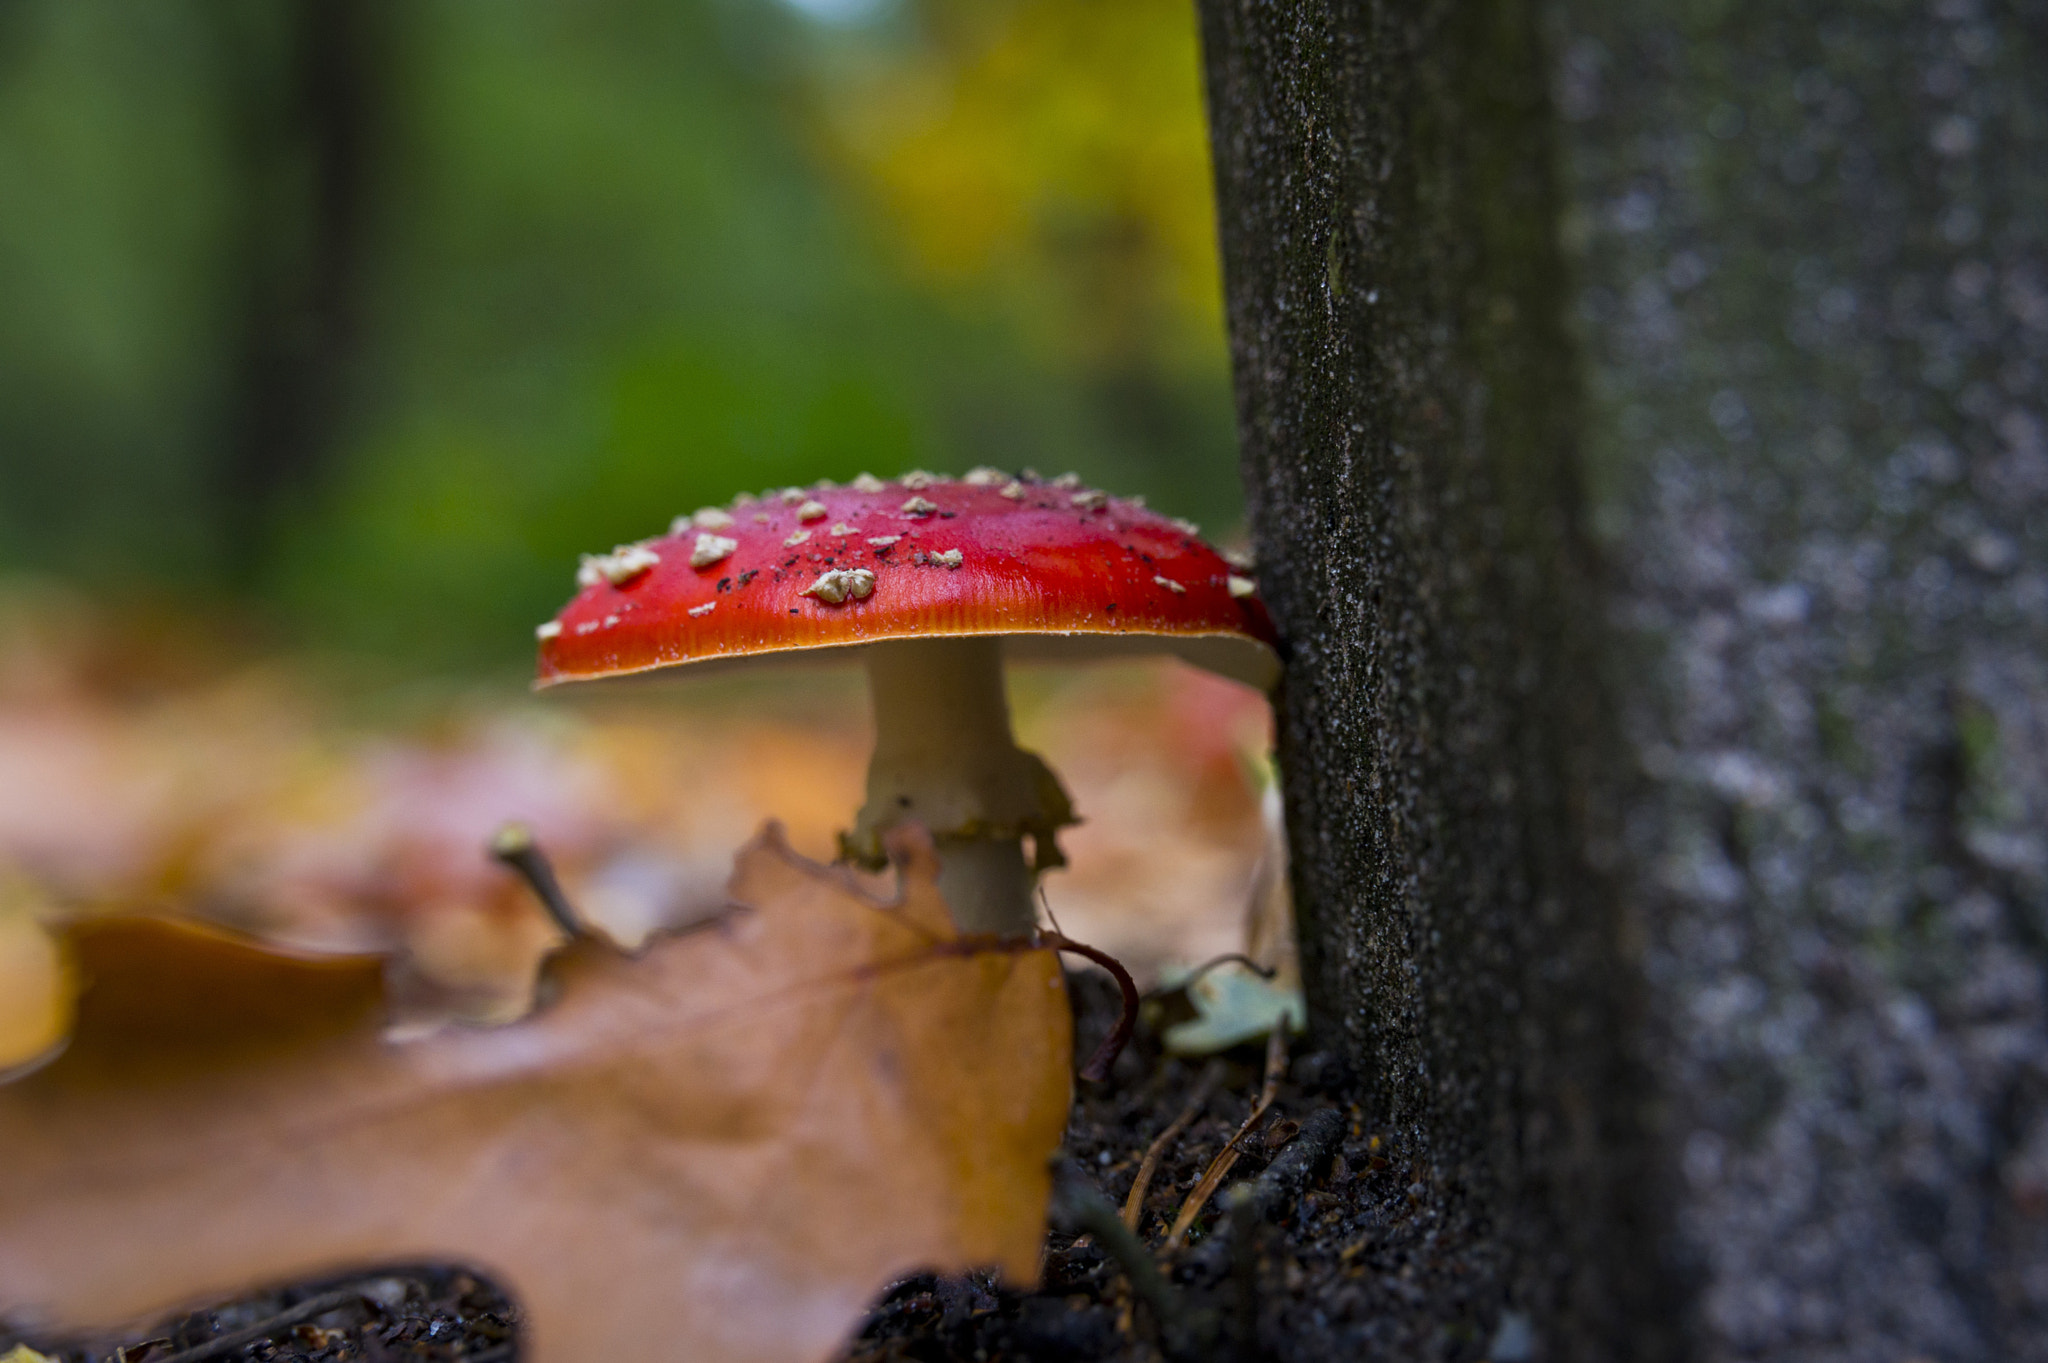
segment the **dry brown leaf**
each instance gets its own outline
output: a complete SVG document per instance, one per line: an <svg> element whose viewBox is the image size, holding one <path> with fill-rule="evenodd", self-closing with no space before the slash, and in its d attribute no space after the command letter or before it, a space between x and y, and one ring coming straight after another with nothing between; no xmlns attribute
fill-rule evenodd
<svg viewBox="0 0 2048 1363"><path fill-rule="evenodd" d="M582 941L553 962L554 998L530 1018L493 1030L450 1030L405 1045L385 1041L379 961L290 959L185 925L129 920L86 921L72 939L87 984L72 1045L57 1061L0 1091L0 1311L59 1329L111 1324L252 1286L363 1264L455 1259L493 1273L523 1303L528 1360L809 1360L829 1354L882 1284L910 1269L995 1265L1020 1283L1035 1279L1048 1189L1045 1161L1061 1136L1069 1099L1069 1023L1062 979L1051 951L981 949L959 942L935 890L929 845L903 847L900 906L879 904L845 874L798 858L771 826L741 853L731 890L739 910L695 935L659 938L637 959Z"/></svg>
<svg viewBox="0 0 2048 1363"><path fill-rule="evenodd" d="M74 974L58 939L38 921L31 907L20 903L7 884L0 882L0 1079L14 1068L34 1063L62 1043L70 1028L75 987Z"/></svg>

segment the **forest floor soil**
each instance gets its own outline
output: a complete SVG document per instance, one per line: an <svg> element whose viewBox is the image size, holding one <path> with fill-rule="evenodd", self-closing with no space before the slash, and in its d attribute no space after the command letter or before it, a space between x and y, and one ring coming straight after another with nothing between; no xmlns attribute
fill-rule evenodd
<svg viewBox="0 0 2048 1363"><path fill-rule="evenodd" d="M1187 1110L1207 1079L1208 1094L1158 1163L1137 1232L1170 1286L1149 1300L1133 1289L1133 1267L1072 1223L1049 1233L1040 1286L1020 1292L981 1274L909 1277L887 1288L853 1334L838 1363L993 1363L1037 1361L1349 1363L1363 1357L1511 1363L1536 1356L1528 1319L1501 1311L1499 1275L1474 1226L1446 1220L1436 1173L1397 1132L1381 1129L1347 1097L1349 1078L1330 1054L1308 1050L1289 1057L1266 1119L1239 1143L1239 1158L1178 1251L1161 1248L1185 1197L1244 1122L1262 1088L1266 1057L1253 1045L1206 1062L1164 1055L1151 1019L1142 1024L1106 1083L1080 1084L1064 1148L1066 1177L1121 1207L1149 1144ZM506 1363L518 1359L518 1307L480 1275L452 1268L402 1267L284 1287L185 1314L125 1338L73 1341L66 1347L0 1332L0 1352L26 1341L65 1363ZM1335 1136L1312 1152L1297 1150L1284 1196L1255 1218L1230 1213L1232 1186L1252 1183L1285 1154L1313 1117L1312 1131ZM1078 1053L1085 1054L1116 1019L1116 993L1101 976L1075 975ZM1414 1307L1425 1300L1440 1304L1432 1319L1418 1319Z"/></svg>

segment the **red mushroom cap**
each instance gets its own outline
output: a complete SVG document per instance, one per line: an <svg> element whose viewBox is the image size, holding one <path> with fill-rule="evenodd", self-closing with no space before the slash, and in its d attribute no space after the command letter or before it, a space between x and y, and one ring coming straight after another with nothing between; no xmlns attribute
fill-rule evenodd
<svg viewBox="0 0 2048 1363"><path fill-rule="evenodd" d="M916 474L886 483L865 476L849 486L789 490L678 518L670 534L585 559L578 594L540 631L539 685L609 677L704 661L875 643L892 639L1000 635L1028 651L1095 644L1095 651L1172 651L1212 670L1265 687L1278 676L1277 633L1253 586L1188 524L1063 479L1027 482L979 469L962 481Z"/></svg>

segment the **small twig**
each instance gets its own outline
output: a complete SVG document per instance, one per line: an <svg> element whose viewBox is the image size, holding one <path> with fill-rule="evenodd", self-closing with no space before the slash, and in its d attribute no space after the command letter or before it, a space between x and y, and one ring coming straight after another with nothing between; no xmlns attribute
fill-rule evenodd
<svg viewBox="0 0 2048 1363"><path fill-rule="evenodd" d="M1336 1108L1322 1108L1308 1115L1295 1136L1256 1179L1241 1182L1223 1194L1224 1198L1246 1197L1255 1220L1273 1220L1293 1205L1342 1143L1349 1126L1344 1113ZM1206 1240L1182 1262L1200 1277L1213 1277L1234 1269L1236 1243L1240 1227L1236 1214L1223 1220Z"/></svg>
<svg viewBox="0 0 2048 1363"><path fill-rule="evenodd" d="M1101 950L1075 941L1056 932L1041 932L1036 941L1061 951L1079 955L1101 966L1111 974L1120 988L1122 1007L1118 1022L1080 1071L1081 1078L1098 1083L1107 1078L1110 1068L1129 1040L1135 1028L1141 1000L1134 981L1127 970L1116 958Z"/></svg>
<svg viewBox="0 0 2048 1363"><path fill-rule="evenodd" d="M1256 1339L1260 1287L1255 1235L1259 1218L1252 1185L1241 1182L1223 1193L1224 1222L1231 1248L1229 1278L1235 1289L1231 1294L1229 1320L1231 1341L1241 1354L1249 1354Z"/></svg>
<svg viewBox="0 0 2048 1363"><path fill-rule="evenodd" d="M501 827L490 841L489 856L519 873L533 891L555 923L572 939L584 935L584 929L577 913L563 891L550 862L536 842L530 829L524 823L510 822Z"/></svg>
<svg viewBox="0 0 2048 1363"><path fill-rule="evenodd" d="M1257 1126L1273 1103L1286 1068L1287 1051L1286 1034L1287 1022L1283 1017L1275 1026L1269 1037L1264 1082L1258 1099L1245 1121L1211 1162L1200 1181L1184 1202L1169 1232L1164 1248L1168 1251L1179 1250L1188 1230L1237 1160L1241 1143Z"/></svg>
<svg viewBox="0 0 2048 1363"><path fill-rule="evenodd" d="M1055 1171L1052 1218L1061 1229L1090 1235L1123 1269L1135 1293L1146 1302L1163 1325L1179 1324L1183 1305L1144 1244L1120 1220L1114 1208L1065 1160L1060 1160Z"/></svg>
<svg viewBox="0 0 2048 1363"><path fill-rule="evenodd" d="M221 1335L176 1353L149 1361L149 1363L202 1363L268 1338L291 1326L361 1300L361 1293L354 1290L337 1290L308 1298L265 1320L229 1334Z"/></svg>
<svg viewBox="0 0 2048 1363"><path fill-rule="evenodd" d="M1144 1200L1161 1158L1171 1144L1199 1114L1221 1078L1223 1067L1221 1061L1212 1061L1204 1070L1181 1113L1150 1144L1145 1152L1121 1212L1122 1223L1133 1232L1137 1231L1142 1217Z"/></svg>
<svg viewBox="0 0 2048 1363"><path fill-rule="evenodd" d="M1070 1233L1088 1234L1123 1270L1135 1297L1148 1307L1158 1326L1160 1352L1172 1363L1215 1363L1222 1324L1214 1307L1174 1289L1144 1243L1123 1224L1116 1211L1064 1157L1055 1162L1053 1195L1049 1211L1055 1226Z"/></svg>

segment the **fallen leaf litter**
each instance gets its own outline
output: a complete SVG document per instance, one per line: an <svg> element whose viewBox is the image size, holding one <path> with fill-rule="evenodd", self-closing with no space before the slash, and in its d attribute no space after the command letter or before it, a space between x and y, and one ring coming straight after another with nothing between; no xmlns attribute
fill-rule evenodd
<svg viewBox="0 0 2048 1363"><path fill-rule="evenodd" d="M498 1269L523 1303L529 1360L663 1360L685 1338L695 1359L801 1363L825 1355L887 1276L925 1263L1000 1264L1015 1283L1035 1280L1050 1156L1069 1101L1067 998L1050 951L957 938L933 887L930 843L901 843L901 903L877 901L846 873L803 861L770 832L743 853L732 882L733 911L699 932L658 940L637 959L585 940L558 959L554 999L532 1017L495 1030L445 1033L395 1047L382 1040L382 970L376 958L291 959L186 924L104 918L75 927L72 942L90 979L71 1046L42 1069L0 1090L0 1302L74 1329L156 1311L210 1288L376 1260L451 1259Z"/></svg>
<svg viewBox="0 0 2048 1363"><path fill-rule="evenodd" d="M1283 1209L1257 1218L1249 1257L1208 1232L1228 1219L1220 1205L1198 1220L1190 1248L1164 1264L1182 1307L1213 1309L1231 1330L1247 1326L1259 1347L1280 1363L1348 1363L1360 1357L1394 1357L1476 1363L1527 1317L1502 1310L1500 1265L1476 1244L1470 1222L1440 1218L1411 1193L1415 1182L1443 1177L1343 1096L1350 1084L1340 1064L1325 1053L1294 1056L1274 1100L1274 1110L1309 1118L1325 1112L1341 1134ZM1145 1363L1186 1358L1164 1351L1156 1314L1133 1294L1126 1271L1091 1238L1056 1229L1047 1236L1041 1284L1034 1292L1006 1288L984 1274L908 1276L882 1290L836 1355L838 1363L976 1363L1043 1358ZM1165 1148L1141 1224L1146 1244L1156 1246L1179 1203L1238 1125L1261 1084L1263 1064L1250 1047L1217 1061L1186 1061L1163 1054L1155 1026L1145 1023L1106 1084L1082 1086L1069 1121L1062 1150L1104 1197L1121 1201L1152 1139L1190 1106L1198 1113ZM494 1363L515 1357L503 1343L518 1326L517 1307L474 1271L398 1267L359 1275L349 1281L378 1285L391 1299L327 1319L341 1336L314 1350L291 1335L228 1357L289 1363ZM177 1317L128 1340L173 1333L182 1346L271 1315L285 1303L334 1286L330 1278ZM1098 976L1076 976L1076 1058L1089 1053L1117 1014L1114 994ZM1274 1150L1251 1144L1240 1162L1241 1185L1254 1186L1299 1148L1299 1140ZM1426 1288L1463 1308L1421 1332L1401 1306ZM104 1363L120 1340L102 1340L97 1352L53 1350L56 1363ZM0 1327L0 1351L24 1337ZM159 1352L132 1363L162 1363Z"/></svg>

